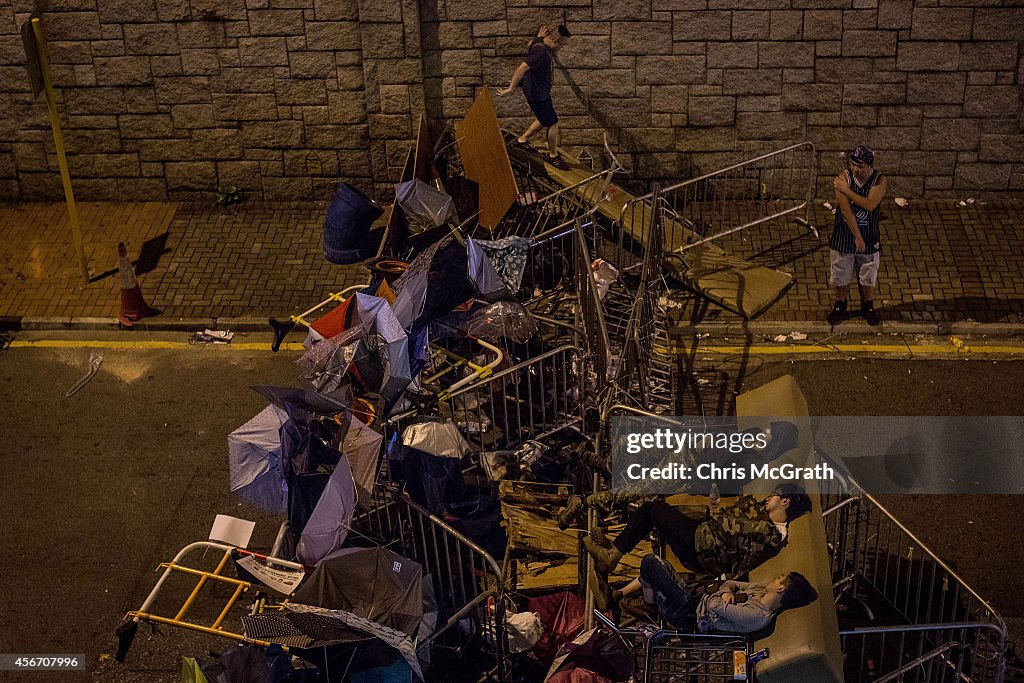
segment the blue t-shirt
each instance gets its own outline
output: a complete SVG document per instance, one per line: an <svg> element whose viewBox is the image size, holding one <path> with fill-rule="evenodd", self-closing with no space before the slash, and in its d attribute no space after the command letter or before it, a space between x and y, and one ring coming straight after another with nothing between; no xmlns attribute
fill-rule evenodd
<svg viewBox="0 0 1024 683"><path fill-rule="evenodd" d="M550 98L552 83L552 58L550 49L545 45L542 38L536 37L531 43L525 60L529 68L523 79L524 94L527 100L534 101L542 101Z"/></svg>

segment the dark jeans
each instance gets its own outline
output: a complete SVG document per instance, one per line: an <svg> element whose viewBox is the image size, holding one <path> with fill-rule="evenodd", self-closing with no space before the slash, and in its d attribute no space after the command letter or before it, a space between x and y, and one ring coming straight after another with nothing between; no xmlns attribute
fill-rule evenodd
<svg viewBox="0 0 1024 683"><path fill-rule="evenodd" d="M639 508L628 520L625 528L613 542L614 547L625 556L654 530L658 532L660 538L673 552L686 567L694 571L701 571L695 548L695 532L701 521L690 518L661 499L642 504Z"/></svg>
<svg viewBox="0 0 1024 683"><path fill-rule="evenodd" d="M691 630L695 627L696 609L702 594L697 586L688 584L667 561L653 554L648 554L643 558L640 569L640 581L644 587L653 591L661 616L673 626L680 629Z"/></svg>

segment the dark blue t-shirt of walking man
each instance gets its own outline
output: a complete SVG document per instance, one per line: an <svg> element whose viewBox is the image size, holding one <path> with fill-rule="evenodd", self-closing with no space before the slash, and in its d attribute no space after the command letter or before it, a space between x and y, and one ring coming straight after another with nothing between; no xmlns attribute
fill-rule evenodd
<svg viewBox="0 0 1024 683"><path fill-rule="evenodd" d="M558 154L558 118L551 99L551 92L553 76L553 52L565 44L571 35L565 27L560 25L554 33L542 27L537 37L532 40L526 57L514 73L508 88L498 91L499 96L504 96L514 91L517 85L522 84L525 98L535 118L525 132L513 144L522 149L535 153L538 151L529 142L529 138L543 127L547 129L548 156L547 161L557 168L567 169L568 165Z"/></svg>

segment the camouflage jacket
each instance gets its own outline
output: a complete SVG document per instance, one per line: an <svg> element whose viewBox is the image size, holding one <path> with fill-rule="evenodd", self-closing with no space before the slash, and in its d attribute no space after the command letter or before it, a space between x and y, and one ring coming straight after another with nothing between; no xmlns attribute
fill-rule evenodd
<svg viewBox="0 0 1024 683"><path fill-rule="evenodd" d="M695 548L703 569L711 575L718 576L724 574L730 579L743 575L779 553L785 542L778 529L765 510L764 503L751 496L743 496L732 506L723 507L718 515L699 525L695 535Z"/></svg>

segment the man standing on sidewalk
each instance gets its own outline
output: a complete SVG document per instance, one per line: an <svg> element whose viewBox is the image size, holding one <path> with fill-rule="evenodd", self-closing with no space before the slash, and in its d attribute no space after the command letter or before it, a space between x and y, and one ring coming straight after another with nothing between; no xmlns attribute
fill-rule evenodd
<svg viewBox="0 0 1024 683"><path fill-rule="evenodd" d="M834 228L830 240L830 266L832 283L835 288L836 300L826 319L833 326L846 319L850 286L856 273L859 290L862 314L868 324L874 326L880 324L880 316L873 303L873 296L879 264L880 238L879 224L880 214L879 206L887 191L887 179L873 168L874 152L864 145L858 145L849 154L850 168L840 173L833 181L837 206Z"/></svg>
<svg viewBox="0 0 1024 683"><path fill-rule="evenodd" d="M499 96L510 94L522 82L525 97L535 118L524 133L513 144L532 153L537 151L529 142L529 138L543 127L547 129L548 156L547 161L558 169L566 170L570 167L558 154L558 118L552 103L551 92L553 77L553 53L564 45L572 35L564 25L559 25L554 33L542 28L538 36L532 40L525 60L514 73L508 88L499 91Z"/></svg>

